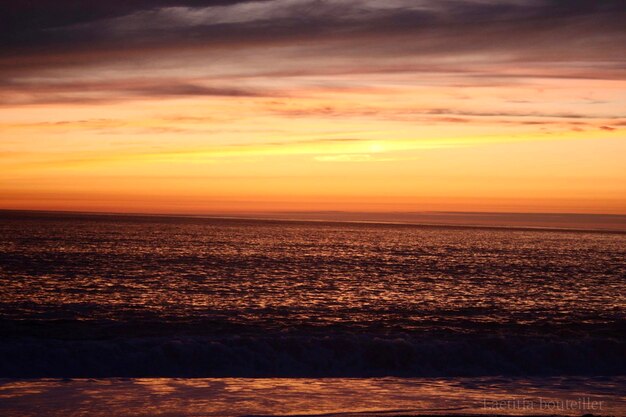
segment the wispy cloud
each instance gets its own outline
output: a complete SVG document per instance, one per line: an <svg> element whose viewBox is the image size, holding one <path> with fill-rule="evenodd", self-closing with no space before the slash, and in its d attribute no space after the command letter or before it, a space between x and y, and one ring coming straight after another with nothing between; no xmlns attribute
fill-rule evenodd
<svg viewBox="0 0 626 417"><path fill-rule="evenodd" d="M385 2L367 0L269 0L224 2L194 1L134 1L124 8L114 1L112 6L81 6L72 0L55 2L54 10L45 18L34 18L45 14L45 10L8 5L4 6L5 28L3 61L0 66L6 69L50 64L54 54L72 55L75 60L86 60L128 56L133 50L138 53L172 51L182 48L223 48L262 47L307 44L317 49L323 45L332 54L332 42L350 42L351 48L340 47L343 54L373 57L378 56L421 55L433 56L488 53L497 58L509 60L522 59L548 62L573 61L615 62L620 60L617 51L623 50L624 33L623 22L624 13L623 2L616 0L593 2L577 0L477 1L461 0L421 1L397 0ZM62 66L70 63L62 60L56 64Z"/></svg>
<svg viewBox="0 0 626 417"><path fill-rule="evenodd" d="M150 98L203 97L245 97L278 96L269 92L229 85L208 85L190 80L159 78L142 79L119 79L99 81L81 81L73 82L65 80L57 81L26 80L18 81L7 81L2 83L3 87L0 93L0 105L42 104L63 103L86 103L109 102L124 100L134 100Z"/></svg>

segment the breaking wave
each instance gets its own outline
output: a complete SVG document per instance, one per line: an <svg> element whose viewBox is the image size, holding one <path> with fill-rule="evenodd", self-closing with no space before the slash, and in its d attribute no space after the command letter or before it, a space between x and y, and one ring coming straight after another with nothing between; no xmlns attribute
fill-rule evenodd
<svg viewBox="0 0 626 417"><path fill-rule="evenodd" d="M294 335L250 335L123 338L102 340L25 339L0 342L0 377L289 377L326 377L417 376L426 377L507 375L541 376L562 375L626 375L626 341L619 338L587 338L568 339L549 337L526 337L469 336L427 338L410 335L337 334L323 335L304 334Z"/></svg>

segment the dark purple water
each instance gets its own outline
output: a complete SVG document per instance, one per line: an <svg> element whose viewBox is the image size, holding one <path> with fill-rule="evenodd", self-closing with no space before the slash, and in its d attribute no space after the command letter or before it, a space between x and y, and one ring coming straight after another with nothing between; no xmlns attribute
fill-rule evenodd
<svg viewBox="0 0 626 417"><path fill-rule="evenodd" d="M0 219L0 377L98 377L121 376L217 377L484 376L557 376L566 375L605 376L626 374L626 234L616 233L332 223L283 222L240 220L2 213Z"/></svg>

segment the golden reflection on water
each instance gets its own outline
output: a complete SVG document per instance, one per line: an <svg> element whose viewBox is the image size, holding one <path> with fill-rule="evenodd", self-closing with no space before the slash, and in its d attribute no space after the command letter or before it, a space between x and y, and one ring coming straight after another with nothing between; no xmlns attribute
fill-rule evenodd
<svg viewBox="0 0 626 417"><path fill-rule="evenodd" d="M542 414L581 415L586 410L576 409L564 410L540 409L539 401L560 401L584 398L601 403L603 414L623 415L626 410L626 378L576 378L508 379L491 377L487 378L423 379L381 378L357 379L344 378L312 379L269 378L253 379L238 378L208 379L144 379L0 380L0 414L6 417L55 416L215 416L274 415L307 414L387 412L391 415L404 413L439 414L494 414L494 410L484 406L496 402L533 401L535 407L499 409L498 414L520 415L525 414Z"/></svg>
<svg viewBox="0 0 626 417"><path fill-rule="evenodd" d="M468 330L473 324L498 323L527 324L551 322L605 322L615 319L615 312L626 308L623 298L614 296L624 290L623 273L626 235L474 229L447 229L370 225L326 225L219 222L144 223L118 222L114 220L97 222L63 221L42 225L19 222L0 225L0 248L7 277L0 288L0 313L21 318L111 320L175 319L192 321L207 317L221 319L223 315L239 323L291 327L298 324L345 325L358 329L382 324L407 329L442 326Z"/></svg>

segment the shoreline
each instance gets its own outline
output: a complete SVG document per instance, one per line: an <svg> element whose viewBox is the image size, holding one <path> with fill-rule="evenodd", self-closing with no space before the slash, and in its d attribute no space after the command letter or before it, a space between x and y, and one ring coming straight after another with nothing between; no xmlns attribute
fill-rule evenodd
<svg viewBox="0 0 626 417"><path fill-rule="evenodd" d="M0 414L4 417L51 417L73 415L128 417L168 416L221 417L475 417L498 416L541 417L596 417L626 415L626 377L570 378L565 377L545 378L490 378L369 378L349 379L247 378L147 378L60 379L0 379Z"/></svg>

